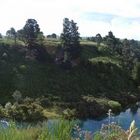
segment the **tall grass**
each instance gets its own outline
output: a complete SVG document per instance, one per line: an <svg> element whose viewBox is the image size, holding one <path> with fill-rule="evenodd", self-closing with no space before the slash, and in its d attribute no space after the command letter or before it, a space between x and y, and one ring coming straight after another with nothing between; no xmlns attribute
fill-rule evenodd
<svg viewBox="0 0 140 140"><path fill-rule="evenodd" d="M137 133L137 129L135 126L135 121L132 122L129 129L126 131L124 130L119 126L113 123L107 124L109 125L104 125L99 132L95 133L94 134L87 131L79 130L79 128L77 129L77 133L79 133L79 136L75 138L72 137L72 133L74 129L75 124L74 121L62 120L55 120L57 121L53 121L50 123L44 123L40 125L35 126L35 127L19 128L14 124L16 123L11 122L7 128L5 128L1 126L0 129L0 140L139 140L140 138L138 134ZM83 136L81 137L80 135L82 134Z"/></svg>
<svg viewBox="0 0 140 140"><path fill-rule="evenodd" d="M17 128L16 124L14 122L10 122L9 126L6 128L1 125L0 128L0 140L72 140L71 135L73 129L74 123L73 121L64 120L60 120L58 121L54 121L51 123L46 123L46 122L39 125L33 127L29 126L26 128Z"/></svg>
<svg viewBox="0 0 140 140"><path fill-rule="evenodd" d="M74 124L74 122L72 121L64 120L66 121L62 120L58 120L60 121L55 121L50 124L50 126L48 125L47 127L47 125L44 127L42 132L40 136L39 135L39 140L70 140L72 139L71 136Z"/></svg>
<svg viewBox="0 0 140 140"><path fill-rule="evenodd" d="M39 128L36 127L32 128L34 127L29 127L25 129L20 129L22 128L18 129L15 124L16 123L10 122L9 126L6 128L5 129L2 125L0 128L0 140L37 140L37 138L40 133L40 132Z"/></svg>

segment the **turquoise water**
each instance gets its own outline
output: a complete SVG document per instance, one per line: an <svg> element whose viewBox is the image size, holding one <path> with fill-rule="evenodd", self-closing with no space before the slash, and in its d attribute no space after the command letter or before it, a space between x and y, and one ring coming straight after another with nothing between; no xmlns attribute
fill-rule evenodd
<svg viewBox="0 0 140 140"><path fill-rule="evenodd" d="M111 122L115 122L120 125L120 126L126 130L129 128L130 124L134 119L136 123L136 125L140 130L140 108L134 107L132 108L130 108L124 111L117 115L112 115L111 119L110 120ZM92 119L80 120L80 128L83 130L94 132L100 130L100 129L103 123L104 124L108 124L109 122L109 118L107 117L100 119Z"/></svg>

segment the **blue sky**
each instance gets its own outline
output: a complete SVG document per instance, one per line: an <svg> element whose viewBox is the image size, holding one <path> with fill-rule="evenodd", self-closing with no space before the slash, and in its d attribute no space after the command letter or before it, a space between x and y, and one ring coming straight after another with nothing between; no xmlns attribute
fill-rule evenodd
<svg viewBox="0 0 140 140"><path fill-rule="evenodd" d="M0 0L0 20L1 18L0 27L0 31L3 35L10 27L14 27L17 30L22 28L28 18L33 18L37 20L39 24L42 31L46 34L57 33L58 35L62 32L62 28L63 18L67 17L75 21L79 27L79 31L82 36L94 36L98 33L101 33L102 36L106 35L111 29L116 37L134 39L140 40L140 0Z"/></svg>

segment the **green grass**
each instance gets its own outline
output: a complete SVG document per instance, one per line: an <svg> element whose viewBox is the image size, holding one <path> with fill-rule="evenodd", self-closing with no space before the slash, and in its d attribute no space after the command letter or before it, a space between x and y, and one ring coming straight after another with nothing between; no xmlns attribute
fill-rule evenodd
<svg viewBox="0 0 140 140"><path fill-rule="evenodd" d="M0 44L14 45L15 45L15 41L13 39L7 38L4 38L0 39ZM23 42L17 39L16 44L17 45L25 45Z"/></svg>
<svg viewBox="0 0 140 140"><path fill-rule="evenodd" d="M120 66L120 60L116 58L110 57L104 57L100 56L102 57L97 57L89 59L89 61L93 63L97 63L101 62L106 64L109 63L116 64L114 65Z"/></svg>
<svg viewBox="0 0 140 140"><path fill-rule="evenodd" d="M25 128L17 128L15 123L14 122L10 122L10 126L9 124L8 128L3 128L1 125L0 130L0 140L72 140L71 136L73 127L74 127L74 123L73 121L63 120L63 119L61 120L52 122L50 125L44 122L41 126L39 125L33 126L35 127L28 126Z"/></svg>
<svg viewBox="0 0 140 140"><path fill-rule="evenodd" d="M44 127L42 132L40 136L39 135L39 140L47 140L45 139L50 140L72 140L72 137L71 136L74 125L74 122L72 121L65 120L61 120L57 121L55 123L55 120L49 128L48 127Z"/></svg>
<svg viewBox="0 0 140 140"><path fill-rule="evenodd" d="M96 42L84 40L80 40L80 43L83 47L84 45L87 46L96 46L98 44Z"/></svg>
<svg viewBox="0 0 140 140"><path fill-rule="evenodd" d="M108 104L110 107L111 108L115 110L121 110L121 108L122 108L120 103L116 101L111 101L113 100L109 101L108 100Z"/></svg>
<svg viewBox="0 0 140 140"><path fill-rule="evenodd" d="M46 38L44 42L47 48L48 47L52 46L56 47L61 44L61 43L60 39L56 39Z"/></svg>
<svg viewBox="0 0 140 140"><path fill-rule="evenodd" d="M76 121L70 120L72 121L61 119L60 119L52 122L48 124L45 122L39 125L39 124L35 126L31 127L32 126L28 126L25 128L17 128L16 124L14 122L10 122L10 125L6 128L0 127L0 140L79 140L82 138L82 140L117 140L119 139L124 140L128 140L135 139L139 140L140 138L138 133L138 129L136 128L135 121L132 121L131 125L130 123L130 128L127 130L122 129L121 126L118 125L114 123L111 123L107 125L105 125L97 132L92 132L95 134L89 133L87 130L86 132L81 130L78 126ZM72 137L73 130L77 135L77 137Z"/></svg>
<svg viewBox="0 0 140 140"><path fill-rule="evenodd" d="M0 130L0 139L3 140L37 140L38 135L40 134L40 130L39 129L41 128L37 128L29 127L26 129L18 129L15 124L14 122L11 122L9 127L7 128L5 128L1 127Z"/></svg>

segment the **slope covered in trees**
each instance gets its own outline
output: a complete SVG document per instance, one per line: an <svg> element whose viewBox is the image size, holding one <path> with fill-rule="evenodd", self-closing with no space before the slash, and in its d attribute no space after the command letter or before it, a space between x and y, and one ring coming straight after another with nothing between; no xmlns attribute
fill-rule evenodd
<svg viewBox="0 0 140 140"><path fill-rule="evenodd" d="M109 32L107 36L103 37L99 34L94 37L90 37L86 39L81 38L76 23L72 20L65 18L63 26L63 32L59 38L45 38L43 34L40 30L39 26L36 20L32 19L28 19L23 29L16 31L12 28L7 31L7 36L0 39L0 84L0 93L1 97L0 103L3 104L10 100L12 102L12 95L15 90L18 90L22 93L23 97L29 96L34 98L41 97L46 98L50 106L45 106L48 107L59 106L62 111L66 109L75 110L69 115L73 115L80 117L89 117L97 116L104 113L110 108L114 109L114 111L118 111L122 107L137 101L139 98L139 69L140 49L140 45L138 41L125 39L123 40L115 37L112 32Z"/></svg>

